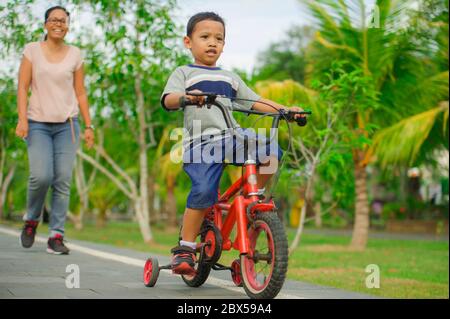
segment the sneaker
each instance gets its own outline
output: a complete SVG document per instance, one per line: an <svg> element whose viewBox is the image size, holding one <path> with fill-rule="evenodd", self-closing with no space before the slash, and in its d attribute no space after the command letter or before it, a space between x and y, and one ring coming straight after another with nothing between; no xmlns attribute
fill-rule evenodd
<svg viewBox="0 0 450 319"><path fill-rule="evenodd" d="M47 252L53 254L59 255L64 254L68 255L70 250L64 245L63 239L63 235L57 234L55 236L48 239L48 243Z"/></svg>
<svg viewBox="0 0 450 319"><path fill-rule="evenodd" d="M187 246L176 246L171 251L173 255L171 264L172 268L172 273L175 274L190 275L194 275L196 272L195 268L196 254L195 250Z"/></svg>
<svg viewBox="0 0 450 319"><path fill-rule="evenodd" d="M36 229L38 225L39 221L25 221L20 238L22 246L25 248L30 248L33 244L35 239Z"/></svg>

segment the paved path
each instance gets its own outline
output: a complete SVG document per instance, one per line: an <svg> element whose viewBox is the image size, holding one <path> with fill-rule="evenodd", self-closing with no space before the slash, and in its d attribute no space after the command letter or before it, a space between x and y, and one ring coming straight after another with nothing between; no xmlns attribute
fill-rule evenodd
<svg viewBox="0 0 450 319"><path fill-rule="evenodd" d="M210 299L247 298L243 289L233 285L229 271L213 271L211 276L201 288L191 288L185 285L179 276L175 276L166 271L161 272L156 286L152 288L145 287L142 282L143 265L149 254L111 246L72 240L66 245L71 249L71 255L61 256L50 255L46 253L46 238L37 236L34 246L29 249L22 248L19 242L19 231L0 225L0 298L111 298L119 298L182 299L193 298ZM310 298L318 299L357 298L373 298L371 296L295 281L287 281L277 298L285 299ZM78 265L80 273L80 288L70 289L66 287L66 279L74 270L66 272L67 266L72 264ZM170 259L165 256L157 256L161 264L167 263Z"/></svg>

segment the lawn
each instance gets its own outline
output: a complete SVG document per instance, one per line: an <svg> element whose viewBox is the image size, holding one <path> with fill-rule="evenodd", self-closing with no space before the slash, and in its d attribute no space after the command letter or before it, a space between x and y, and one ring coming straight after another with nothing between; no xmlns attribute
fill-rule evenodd
<svg viewBox="0 0 450 319"><path fill-rule="evenodd" d="M449 298L449 243L443 241L413 240L370 239L367 249L363 252L353 251L348 248L350 237L342 235L330 235L304 234L300 247L290 256L288 274L289 279L297 280L339 288L347 290L385 297L402 298ZM82 231L75 230L71 224L67 224L66 239L75 239L108 244L142 251L168 255L170 250L177 242L178 232L174 230L170 231L156 227L152 227L156 244L148 245L143 242L137 224L129 222L109 222L106 227L100 229L88 224ZM366 288L365 282L368 275L365 271L368 264L377 264L380 270L380 288ZM228 265L237 255L236 251L223 253L221 262ZM46 228L41 225L38 231L41 235L46 235ZM289 241L294 237L294 230L288 229Z"/></svg>

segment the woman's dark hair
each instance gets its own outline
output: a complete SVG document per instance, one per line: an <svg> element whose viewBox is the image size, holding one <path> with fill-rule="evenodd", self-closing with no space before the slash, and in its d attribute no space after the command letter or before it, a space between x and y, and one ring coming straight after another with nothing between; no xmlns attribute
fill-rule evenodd
<svg viewBox="0 0 450 319"><path fill-rule="evenodd" d="M70 13L64 7L60 6L54 6L46 10L45 15L45 19L44 23L46 23L49 17L51 12L58 9L64 11L68 17L69 19L70 17ZM47 38L47 35L46 33L44 40L48 39Z"/></svg>
<svg viewBox="0 0 450 319"><path fill-rule="evenodd" d="M222 17L221 17L217 14L213 12L200 12L191 17L188 22L187 27L187 31L186 33L188 37L191 37L196 24L202 21L208 20L220 22L224 27L224 32L225 30L225 23Z"/></svg>

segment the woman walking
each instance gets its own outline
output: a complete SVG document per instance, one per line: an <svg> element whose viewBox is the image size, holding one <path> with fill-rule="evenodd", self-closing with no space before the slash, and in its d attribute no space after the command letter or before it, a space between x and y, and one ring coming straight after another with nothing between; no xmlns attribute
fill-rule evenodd
<svg viewBox="0 0 450 319"><path fill-rule="evenodd" d="M84 138L88 147L93 147L94 136L88 109L88 102L84 84L83 63L80 50L76 47L65 44L64 39L69 29L69 13L64 7L56 6L47 10L45 14L45 28L47 33L44 41L28 43L25 47L19 72L17 104L18 104L18 123L15 134L26 140L27 146L30 172L28 184L27 203L27 211L24 217L25 222L21 235L22 246L28 248L33 245L36 231L42 212L48 188L52 187L51 209L47 252L55 254L68 254L69 250L64 244L64 227L68 209L72 172L79 142L80 130L78 119L79 111L85 122ZM28 102L28 92L31 84L31 96Z"/></svg>

